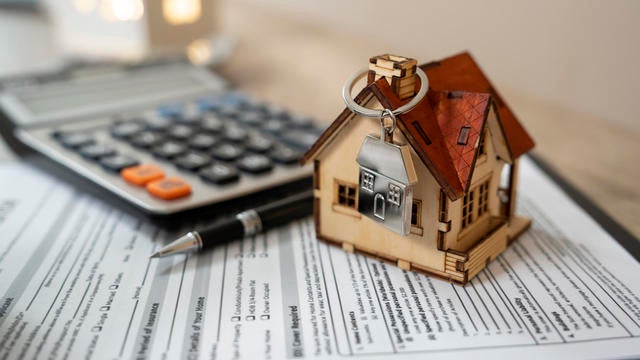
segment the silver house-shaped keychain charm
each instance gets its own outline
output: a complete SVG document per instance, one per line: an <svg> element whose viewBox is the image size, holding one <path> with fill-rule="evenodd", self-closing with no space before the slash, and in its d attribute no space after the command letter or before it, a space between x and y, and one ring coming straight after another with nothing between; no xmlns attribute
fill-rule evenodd
<svg viewBox="0 0 640 360"><path fill-rule="evenodd" d="M383 225L393 231L404 236L410 232L411 224L411 214L413 199L413 186L418 181L411 157L409 146L400 146L392 143L391 135L395 126L386 129L383 124L380 139L370 135L366 136L360 149L356 160L359 165L358 211L363 215Z"/></svg>
<svg viewBox="0 0 640 360"><path fill-rule="evenodd" d="M381 129L380 138L367 134L362 144L356 159L359 169L358 212L402 236L409 234L411 227L411 217L413 201L413 188L417 182L417 177L412 160L409 146L393 144L393 135L396 124L396 116L409 112L423 99L427 92L429 87L428 79L423 70L418 67L415 73L420 80L421 85L417 94L407 103L393 110L389 109L382 110L365 108L354 101L351 96L353 85L360 79L367 75L367 71L357 73L348 80L343 88L342 96L348 109L358 115L379 120ZM385 126L385 119L391 119L391 126Z"/></svg>

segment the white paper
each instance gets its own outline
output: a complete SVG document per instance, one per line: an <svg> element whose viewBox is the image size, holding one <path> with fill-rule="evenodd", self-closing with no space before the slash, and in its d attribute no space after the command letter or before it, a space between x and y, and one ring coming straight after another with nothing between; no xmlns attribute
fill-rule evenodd
<svg viewBox="0 0 640 360"><path fill-rule="evenodd" d="M122 359L141 358L227 359L340 358L462 358L603 358L640 356L640 265L526 158L522 163L519 212L532 217L534 226L464 288L354 254L315 240L312 220L298 222L255 238L234 242L208 253L151 260L147 256L174 236L129 216L34 169L17 163L0 165L0 335L0 358L77 358Z"/></svg>

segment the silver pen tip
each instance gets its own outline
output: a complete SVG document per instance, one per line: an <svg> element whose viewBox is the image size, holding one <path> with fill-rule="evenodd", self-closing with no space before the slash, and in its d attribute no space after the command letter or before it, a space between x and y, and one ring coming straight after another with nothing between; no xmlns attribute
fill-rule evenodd
<svg viewBox="0 0 640 360"><path fill-rule="evenodd" d="M158 250L151 255L150 258L161 258L169 255L188 252L190 251L199 250L202 246L202 241L199 234L195 232L190 232L182 236Z"/></svg>

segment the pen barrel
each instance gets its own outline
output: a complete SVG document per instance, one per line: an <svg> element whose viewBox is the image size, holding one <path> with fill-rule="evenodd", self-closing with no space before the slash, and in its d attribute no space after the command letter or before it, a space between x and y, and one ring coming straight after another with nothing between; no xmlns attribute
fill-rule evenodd
<svg viewBox="0 0 640 360"><path fill-rule="evenodd" d="M212 226L199 231L198 232L202 240L202 248L206 249L254 234L257 232L264 231L289 223L293 220L298 219L311 214L313 210L313 193L311 190L291 196L287 197L254 209L243 212L233 217L222 219L212 225Z"/></svg>
<svg viewBox="0 0 640 360"><path fill-rule="evenodd" d="M206 249L244 237L244 228L242 223L234 217L220 220L208 228L198 231L202 239L202 248Z"/></svg>
<svg viewBox="0 0 640 360"><path fill-rule="evenodd" d="M309 199L304 202L296 203L280 208L268 212L258 213L262 222L262 227L264 231L289 223L293 220L301 218L310 215L313 210L313 206L312 201Z"/></svg>

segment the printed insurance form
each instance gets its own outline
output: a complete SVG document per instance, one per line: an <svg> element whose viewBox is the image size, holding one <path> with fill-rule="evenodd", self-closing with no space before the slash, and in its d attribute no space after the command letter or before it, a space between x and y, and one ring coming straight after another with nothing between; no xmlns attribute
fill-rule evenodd
<svg viewBox="0 0 640 360"><path fill-rule="evenodd" d="M191 359L378 358L497 358L597 358L640 357L640 265L552 183L531 161L524 159L522 165L519 211L533 218L533 227L465 287L387 265L316 241L311 220L298 222L261 236L231 243L206 254L149 259L148 255L175 236L139 219L133 218L28 166L10 162L0 166L0 275L0 359L70 359L91 357L99 359Z"/></svg>

